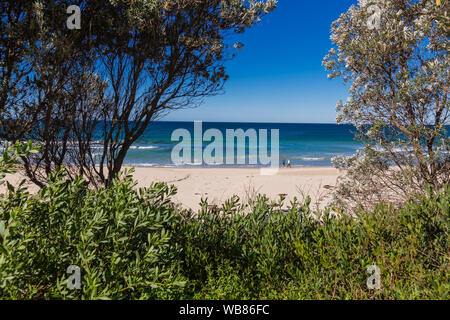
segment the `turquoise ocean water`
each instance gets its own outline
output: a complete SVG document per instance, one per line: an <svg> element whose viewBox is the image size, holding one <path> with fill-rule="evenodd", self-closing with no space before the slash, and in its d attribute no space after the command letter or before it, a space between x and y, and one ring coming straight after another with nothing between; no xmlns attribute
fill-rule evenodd
<svg viewBox="0 0 450 320"><path fill-rule="evenodd" d="M292 166L328 166L332 165L331 159L336 156L354 154L362 145L354 139L355 128L350 125L322 124L290 124L268 123L238 123L202 122L203 133L209 129L219 129L224 138L223 152L226 156L226 129L239 130L255 129L258 133L260 129L265 129L269 132L268 147L270 156L271 135L271 129L279 129L279 150L280 158L290 159ZM159 121L151 124L140 138L133 145L127 155L125 164L138 166L175 167L171 159L172 149L181 141L171 141L172 132L177 129L185 129L190 132L191 140L182 143L192 143L192 152L194 152L193 142L195 138L200 143L202 139L194 136L194 122L171 122ZM230 166L236 167L250 167L247 157L244 164ZM198 145L204 148L212 142L206 141ZM248 139L245 146L247 155L249 153ZM237 145L235 144L236 150L235 155L237 158ZM210 166L203 163L203 166ZM225 167L230 165L220 165Z"/></svg>

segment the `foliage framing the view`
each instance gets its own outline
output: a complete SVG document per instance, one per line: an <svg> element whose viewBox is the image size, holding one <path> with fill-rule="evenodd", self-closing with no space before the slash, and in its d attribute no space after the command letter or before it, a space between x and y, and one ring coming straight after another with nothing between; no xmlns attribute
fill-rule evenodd
<svg viewBox="0 0 450 320"><path fill-rule="evenodd" d="M381 204L372 211L359 211L356 218L340 212L338 216L331 214L329 209L319 212L310 211L309 203L301 204L294 200L288 212L281 209L283 200L272 202L262 195L244 205L236 196L221 206L210 206L205 201L198 213L178 210L169 200L176 190L163 184L154 184L150 188L135 190L131 176L126 173L107 189L89 190L81 177L69 182L59 173L49 179L47 186L34 196L21 186L17 189L10 186L8 192L0 197L0 299L125 299L404 299L448 299L449 283L449 252L450 190L446 185L442 192L431 192L409 201L399 210ZM29 146L15 145L0 162L0 172L13 172L19 154L33 151ZM378 291L366 288L367 267L374 264L381 269L381 287ZM72 264L81 268L81 290L69 290L67 269Z"/></svg>
<svg viewBox="0 0 450 320"><path fill-rule="evenodd" d="M336 46L324 59L324 65L330 72L330 78L341 77L351 84L348 102L338 104L338 123L350 123L355 125L359 131L361 139L367 143L365 152L346 159L337 159L336 163L349 169L349 173L341 185L340 197L364 202L364 195L378 195L373 200L389 199L394 203L410 194L421 191L427 183L437 189L444 183L450 181L450 162L449 137L445 129L450 120L448 95L449 85L449 32L448 1L444 0L439 6L433 1L376 0L372 1L360 1L360 6L353 6L333 24L331 38ZM380 28L369 28L370 5L380 8Z"/></svg>
<svg viewBox="0 0 450 320"><path fill-rule="evenodd" d="M277 2L273 0L261 1L233 0L140 0L136 1L106 0L85 0L76 2L82 8L82 25L80 30L70 30L63 27L67 18L66 10L72 0L33 1L3 1L0 6L0 29L2 33L0 52L2 63L0 67L0 138L10 141L32 140L41 143L43 151L23 160L26 175L42 188L48 174L54 173L56 168L64 164L70 178L82 173L94 186L109 185L120 170L130 146L140 137L151 122L172 110L196 106L206 97L220 93L227 78L224 62L236 54L243 44L230 42L230 35L243 32L255 24L266 14L275 9ZM102 131L97 143L92 140L96 128Z"/></svg>

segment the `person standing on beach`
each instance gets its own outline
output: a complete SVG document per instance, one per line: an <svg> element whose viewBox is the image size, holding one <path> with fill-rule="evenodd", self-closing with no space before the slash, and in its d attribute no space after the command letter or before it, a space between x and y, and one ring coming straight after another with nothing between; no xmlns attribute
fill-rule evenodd
<svg viewBox="0 0 450 320"><path fill-rule="evenodd" d="M282 157L282 168L285 168L286 164L285 159L286 158Z"/></svg>
<svg viewBox="0 0 450 320"><path fill-rule="evenodd" d="M290 168L291 168L291 163L289 158L287 162L287 167Z"/></svg>

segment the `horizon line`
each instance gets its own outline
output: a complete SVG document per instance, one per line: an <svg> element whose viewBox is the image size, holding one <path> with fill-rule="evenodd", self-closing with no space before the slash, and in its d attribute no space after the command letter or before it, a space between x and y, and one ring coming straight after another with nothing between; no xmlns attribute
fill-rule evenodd
<svg viewBox="0 0 450 320"><path fill-rule="evenodd" d="M221 121L213 120L215 121L207 120L155 120L151 122L184 122L188 123L195 122L214 123L257 123L278 124L326 124L330 124L341 125L335 122L279 122L259 121Z"/></svg>

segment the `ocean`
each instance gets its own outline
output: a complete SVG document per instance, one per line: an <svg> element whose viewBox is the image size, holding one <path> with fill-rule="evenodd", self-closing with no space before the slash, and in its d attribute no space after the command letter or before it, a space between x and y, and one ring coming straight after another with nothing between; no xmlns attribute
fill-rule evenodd
<svg viewBox="0 0 450 320"><path fill-rule="evenodd" d="M234 130L241 129L245 131L249 129L255 129L258 134L260 129L265 129L269 132L268 143L269 155L271 150L271 129L279 129L279 157L289 160L293 167L312 166L332 166L331 158L341 155L348 156L354 154L358 149L362 148L362 144L354 139L355 128L350 125L324 124L298 124L276 123L258 123L202 122L203 133L209 129L218 129L224 137L223 148L224 159L226 155L226 129ZM194 137L194 122L180 122L158 121L150 124L142 136L134 143L129 151L125 160L125 165L159 167L176 167L171 158L172 150L182 140L171 141L172 133L177 129L186 129L190 134L193 141L183 141L182 145L193 143L195 138L200 148L204 149L212 142L203 140L198 137ZM246 167L251 166L247 156L245 164L233 164L219 166ZM249 153L248 138L245 145L246 154ZM208 167L204 162L196 165ZM194 163L187 163L183 166L190 166ZM235 157L238 157L237 150L236 146ZM192 155L196 148L192 147Z"/></svg>

